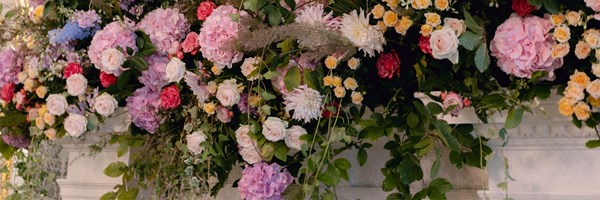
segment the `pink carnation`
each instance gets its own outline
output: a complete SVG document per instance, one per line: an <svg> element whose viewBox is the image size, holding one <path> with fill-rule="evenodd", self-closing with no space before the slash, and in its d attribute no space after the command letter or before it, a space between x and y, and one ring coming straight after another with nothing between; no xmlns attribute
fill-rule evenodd
<svg viewBox="0 0 600 200"><path fill-rule="evenodd" d="M600 0L584 0L584 1L586 4L586 6L597 12L600 12Z"/></svg>
<svg viewBox="0 0 600 200"><path fill-rule="evenodd" d="M147 34L148 34L152 42L157 48L159 53L168 54L174 54L178 52L172 52L174 48L179 45L178 41L185 37L186 32L189 31L189 25L184 15L180 13L178 9L167 9L159 8L149 13L138 23L137 27L142 30ZM171 52L169 52L170 48Z"/></svg>
<svg viewBox="0 0 600 200"><path fill-rule="evenodd" d="M191 33L188 33L184 41L181 45L183 52L188 53L192 53L190 54L195 55L199 49L200 48L198 38L198 34L194 32L189 32Z"/></svg>
<svg viewBox="0 0 600 200"><path fill-rule="evenodd" d="M113 22L105 26L103 30L97 32L94 36L89 47L88 55L92 64L94 64L97 69L102 69L101 56L105 50L113 48L120 47L125 51L128 47L132 49L136 52L137 51L136 40L136 36L134 32L130 27L134 27L134 23L129 20L124 21L126 22ZM114 74L118 76L120 74ZM125 54L127 52L122 52Z"/></svg>
<svg viewBox="0 0 600 200"><path fill-rule="evenodd" d="M554 79L554 70L561 67L563 62L562 58L557 59L553 59L551 55L552 48L556 43L552 38L550 31L553 28L551 22L546 18L541 18L536 16L532 16L523 18L514 14L497 28L495 36L490 44L491 54L498 59L497 63L505 73L514 75L521 78L530 78L533 72L544 71L548 72L548 80Z"/></svg>
<svg viewBox="0 0 600 200"><path fill-rule="evenodd" d="M202 52L202 56L213 62L218 67L222 69L226 66L231 68L232 64L240 61L243 57L243 53L235 50L226 48L226 43L237 37L239 26L239 24L232 19L232 15L238 15L236 14L244 15L246 12L238 12L232 5L226 5L224 6L220 6L214 10L202 25L198 39L200 43L200 51Z"/></svg>

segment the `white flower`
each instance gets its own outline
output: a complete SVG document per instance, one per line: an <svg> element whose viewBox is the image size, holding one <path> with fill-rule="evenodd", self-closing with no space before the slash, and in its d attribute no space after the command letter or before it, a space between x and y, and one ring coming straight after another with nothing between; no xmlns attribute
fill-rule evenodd
<svg viewBox="0 0 600 200"><path fill-rule="evenodd" d="M278 118L274 117L268 117L266 121L264 122L262 132L266 139L273 142L276 142L281 140L284 139L286 132L286 123L282 120Z"/></svg>
<svg viewBox="0 0 600 200"><path fill-rule="evenodd" d="M205 102L210 96L210 94L206 85L200 78L199 76L193 73L188 71L185 76L185 80L186 84L190 87L190 89L196 97L199 103L201 104Z"/></svg>
<svg viewBox="0 0 600 200"><path fill-rule="evenodd" d="M239 146L246 148L253 148L254 146L254 142L250 136L249 133L250 132L249 125L241 125L235 132L236 136L236 140Z"/></svg>
<svg viewBox="0 0 600 200"><path fill-rule="evenodd" d="M81 115L74 113L70 113L68 117L65 119L64 124L64 128L69 135L74 137L78 137L82 134L87 130L87 118L82 115Z"/></svg>
<svg viewBox="0 0 600 200"><path fill-rule="evenodd" d="M242 148L239 153L245 161L249 164L254 164L259 162L262 160L260 155L258 151L253 147L248 147L246 148Z"/></svg>
<svg viewBox="0 0 600 200"><path fill-rule="evenodd" d="M118 106L118 103L114 97L109 94L105 93L103 93L103 94L99 96L94 100L93 109L99 114L105 117L107 117L113 113Z"/></svg>
<svg viewBox="0 0 600 200"><path fill-rule="evenodd" d="M109 74L119 75L121 71L121 68L124 62L125 62L125 58L122 52L116 49L112 48L103 51L101 55L101 65L102 65L99 69Z"/></svg>
<svg viewBox="0 0 600 200"><path fill-rule="evenodd" d="M201 131L196 131L191 134L186 136L187 142L187 146L190 152L191 152L196 155L201 154L204 149L204 147L199 145L201 144L201 143L206 141L207 138L205 134Z"/></svg>
<svg viewBox="0 0 600 200"><path fill-rule="evenodd" d="M46 106L48 110L49 113L55 115L60 115L64 114L66 109L68 105L65 97L61 95L55 94L50 94L46 99Z"/></svg>
<svg viewBox="0 0 600 200"><path fill-rule="evenodd" d="M73 74L66 80L67 86L67 91L70 95L74 96L78 96L84 94L87 87L87 79L81 74Z"/></svg>
<svg viewBox="0 0 600 200"><path fill-rule="evenodd" d="M459 37L466 31L466 27L463 20L461 20L454 18L445 18L444 21L444 27L449 27L453 29L458 37Z"/></svg>
<svg viewBox="0 0 600 200"><path fill-rule="evenodd" d="M228 79L230 80L226 80L218 86L218 90L216 93L216 97L223 106L232 106L238 103L240 98L240 94L237 88L236 80L234 79Z"/></svg>
<svg viewBox="0 0 600 200"><path fill-rule="evenodd" d="M294 111L292 118L296 120L302 120L306 123L310 122L312 119L316 119L320 116L323 105L322 101L323 97L319 92L306 86L307 85L301 85L284 97L284 101L285 107L286 112Z"/></svg>
<svg viewBox="0 0 600 200"><path fill-rule="evenodd" d="M430 40L430 44L432 51L432 56L437 59L446 59L450 60L453 64L457 64L459 60L459 54L458 49L459 41L457 36L455 30L449 27L444 27L443 29L434 31L431 35Z"/></svg>
<svg viewBox="0 0 600 200"><path fill-rule="evenodd" d="M343 36L347 38L357 47L370 57L374 56L376 53L374 52L380 52L383 50L383 46L386 42L382 32L380 31L378 26L369 24L369 14L365 15L364 10L361 10L359 15L355 9L349 14L344 14L341 20L340 30Z"/></svg>
<svg viewBox="0 0 600 200"><path fill-rule="evenodd" d="M262 58L260 57L253 57L249 58L246 58L241 66L241 71L244 76L250 81L258 79L258 73L250 77L251 74L257 69L257 65L258 65L262 62Z"/></svg>
<svg viewBox="0 0 600 200"><path fill-rule="evenodd" d="M287 130L287 133L285 138L285 142L288 147L292 149L301 150L302 145L306 143L306 141L300 139L301 136L307 134L306 130L300 126L293 126Z"/></svg>
<svg viewBox="0 0 600 200"><path fill-rule="evenodd" d="M179 82L183 77L186 71L185 64L184 62L177 58L172 58L168 64L167 65L165 71L165 75L166 79L170 82Z"/></svg>
<svg viewBox="0 0 600 200"><path fill-rule="evenodd" d="M353 103L357 105L362 105L363 98L363 94L359 92L353 91L351 94L352 103Z"/></svg>
<svg viewBox="0 0 600 200"><path fill-rule="evenodd" d="M323 4L315 4L311 5L303 6L302 10L295 19L296 23L302 23L310 25L319 25L321 24L326 26L331 29L335 29L339 26L339 22L333 17L333 12L328 12L330 13L325 14Z"/></svg>

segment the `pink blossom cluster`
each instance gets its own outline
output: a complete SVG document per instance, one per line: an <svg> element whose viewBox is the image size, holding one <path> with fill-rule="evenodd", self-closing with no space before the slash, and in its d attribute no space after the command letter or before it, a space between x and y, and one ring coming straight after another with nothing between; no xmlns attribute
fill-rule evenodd
<svg viewBox="0 0 600 200"><path fill-rule="evenodd" d="M198 39L200 46L200 50L205 58L215 63L216 66L222 69L226 66L231 68L232 64L240 61L243 57L243 53L226 47L226 44L238 36L239 23L233 20L232 17L239 14L245 14L244 12L240 12L230 5L224 5L214 9L210 16L206 20L201 27Z"/></svg>
<svg viewBox="0 0 600 200"><path fill-rule="evenodd" d="M89 47L88 53L91 63L95 65L95 68L102 69L101 56L105 50L113 48L120 47L124 50L129 47L133 49L135 53L137 51L136 40L136 36L134 32L130 27L134 27L134 22L127 20L123 22L117 21L108 24L101 30L96 33L93 38Z"/></svg>
<svg viewBox="0 0 600 200"><path fill-rule="evenodd" d="M549 19L535 16L523 17L514 14L497 28L494 38L490 44L491 54L498 59L497 64L505 73L514 75L521 78L530 78L533 73L539 71L544 71L548 72L548 80L554 79L554 70L561 67L563 62L562 58L554 59L551 55L552 48L556 43L552 38L550 31L553 26Z"/></svg>
<svg viewBox="0 0 600 200"><path fill-rule="evenodd" d="M184 38L189 30L189 25L184 15L180 13L178 9L167 9L159 8L149 13L138 23L137 27L142 30L147 34L148 34L152 42L157 48L159 53L168 54L174 54L178 52L180 48L179 41Z"/></svg>
<svg viewBox="0 0 600 200"><path fill-rule="evenodd" d="M246 166L242 173L242 176L238 183L238 190L240 193L242 199L253 200L268 200L283 199L282 195L286 188L293 182L293 178L290 173L285 170L282 171L280 166L275 163L269 165L261 161L253 166Z"/></svg>
<svg viewBox="0 0 600 200"><path fill-rule="evenodd" d="M160 91L153 91L147 87L143 87L136 90L133 95L126 99L128 110L132 118L133 122L136 126L145 130L151 133L155 133L158 128L160 124L161 120L160 116L158 114L161 104Z"/></svg>
<svg viewBox="0 0 600 200"><path fill-rule="evenodd" d="M166 65L171 61L165 56L163 56L156 54L155 55L148 57L146 61L149 67L148 70L142 71L142 76L138 77L138 80L152 91L160 91L162 87L166 86L169 82L167 80L165 76Z"/></svg>
<svg viewBox="0 0 600 200"><path fill-rule="evenodd" d="M13 83L14 84L18 83L18 78L17 74L21 71L22 68L21 63L16 54L13 50L9 48L5 48L4 50L0 52L0 88L7 84Z"/></svg>

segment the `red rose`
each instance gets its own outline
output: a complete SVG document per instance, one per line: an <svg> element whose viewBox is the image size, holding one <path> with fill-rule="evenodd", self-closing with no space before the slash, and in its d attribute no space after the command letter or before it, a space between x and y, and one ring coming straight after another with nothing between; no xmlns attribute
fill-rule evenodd
<svg viewBox="0 0 600 200"><path fill-rule="evenodd" d="M400 61L398 56L395 51L395 50L390 51L392 52L386 53L382 53L379 58L376 64L376 66L378 70L378 74L381 78L385 78L390 79L395 75L393 74L400 75Z"/></svg>
<svg viewBox="0 0 600 200"><path fill-rule="evenodd" d="M512 8L519 16L523 16L528 14L535 10L537 8L528 2L528 0L513 0L512 3Z"/></svg>
<svg viewBox="0 0 600 200"><path fill-rule="evenodd" d="M15 86L13 83L7 83L9 84L5 84L2 88L1 95L1 99L6 102L10 102L13 98L14 94Z"/></svg>
<svg viewBox="0 0 600 200"><path fill-rule="evenodd" d="M430 37L419 36L419 45L420 49L423 53L431 55L432 51L430 44Z"/></svg>
<svg viewBox="0 0 600 200"><path fill-rule="evenodd" d="M195 55L199 49L200 47L198 43L198 34L194 32L191 32L187 34L186 38L181 45L183 52L188 53L192 53L190 54Z"/></svg>
<svg viewBox="0 0 600 200"><path fill-rule="evenodd" d="M161 103L162 107L168 109L176 108L180 105L181 101L180 97L179 90L176 85L172 85L164 88L163 89L160 95Z"/></svg>
<svg viewBox="0 0 600 200"><path fill-rule="evenodd" d="M336 109L339 109L340 107L340 103L336 101L335 102L326 104L325 107L325 108L322 113L322 115L324 118L328 118L332 117L337 116L338 112L332 112L326 107L332 107Z"/></svg>
<svg viewBox="0 0 600 200"><path fill-rule="evenodd" d="M108 74L102 71L101 70L100 77L100 81L102 86L106 88L113 84L117 81L117 77L111 74Z"/></svg>
<svg viewBox="0 0 600 200"><path fill-rule="evenodd" d="M70 77L71 75L76 74L80 74L84 71L83 70L80 64L76 63L68 63L68 65L64 68L63 75L64 79L66 79Z"/></svg>
<svg viewBox="0 0 600 200"><path fill-rule="evenodd" d="M205 1L201 3L200 4L197 9L197 16L198 20L204 20L209 16L216 7L216 6L213 2L209 1Z"/></svg>

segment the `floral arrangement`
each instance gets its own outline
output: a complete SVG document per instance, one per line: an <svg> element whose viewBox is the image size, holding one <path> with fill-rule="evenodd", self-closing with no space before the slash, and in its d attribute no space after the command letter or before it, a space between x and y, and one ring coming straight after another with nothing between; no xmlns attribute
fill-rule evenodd
<svg viewBox="0 0 600 200"><path fill-rule="evenodd" d="M32 0L8 12L0 23L0 45L1 130L0 153L7 159L15 155L26 156L22 150L34 151L39 144L69 138L100 137L102 142L91 146L92 151L100 151L108 145L118 145L120 157L133 148L131 163L113 162L103 171L108 177L122 177L123 182L101 199L135 199L140 189L153 190L151 195L159 199L193 198L218 193L234 168L244 168L235 185L244 199L334 199L336 185L345 180L352 165L341 153L355 148L360 166L366 163L371 142L384 137L389 140L384 147L392 156L383 169L383 190L390 193L389 199L443 199L453 185L438 176L441 147L450 149L450 161L458 167L469 166L483 168L491 151L484 136L472 135L473 125L451 125L439 115L458 116L463 108L472 107L482 122L496 112L508 111L506 123L499 133L518 126L524 113L537 109L535 101L549 97L553 88L565 96L558 103L560 113L573 119L574 125L596 127L600 122L600 115L592 109L600 106L599 19L600 1L516 0L463 1L459 0L308 1L294 0L277 1L255 0L221 2L126 0L116 2ZM422 180L425 169L430 170L431 180L422 190L411 194L410 184ZM433 152L437 155L433 168L423 169L419 159ZM425 93L433 102L425 104L414 93ZM587 147L600 147L600 139L588 142ZM30 158L29 165L18 165L23 173L32 168ZM27 192L15 188L14 199ZM36 191L35 182L27 182L29 189Z"/></svg>

